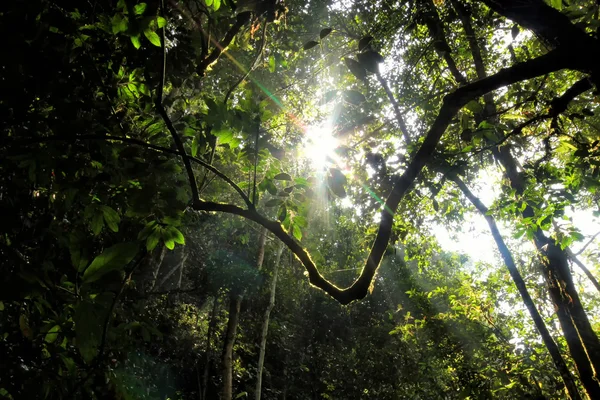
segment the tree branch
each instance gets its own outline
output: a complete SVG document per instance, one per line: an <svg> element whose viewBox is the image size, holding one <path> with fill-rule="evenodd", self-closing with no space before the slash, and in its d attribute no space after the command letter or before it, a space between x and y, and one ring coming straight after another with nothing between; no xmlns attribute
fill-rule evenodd
<svg viewBox="0 0 600 400"><path fill-rule="evenodd" d="M166 35L165 36L166 26L164 26L161 31L162 35L161 42L162 59L161 68L160 82L158 86L155 104L158 112L164 121L174 141L179 153L182 158L188 177L192 194L192 202L199 200L199 194L197 182L183 143L172 123L163 105L162 100L166 75L166 50L165 45ZM164 1L161 1L161 14L164 14Z"/></svg>
<svg viewBox="0 0 600 400"><path fill-rule="evenodd" d="M522 80L530 79L563 68L558 54L553 51L543 56L500 70L497 74L461 87L446 97L436 119L425 138L422 145L405 171L397 180L381 211L381 221L369 255L361 274L351 286L342 290L324 278L319 272L307 251L286 232L279 222L271 221L254 210L245 210L234 205L199 201L193 206L197 210L224 212L240 216L260 224L281 240L303 264L308 273L310 283L326 292L343 305L363 298L367 295L370 284L381 261L390 238L393 225L393 218L400 202L422 169L430 160L441 137L458 111L468 102L489 92Z"/></svg>
<svg viewBox="0 0 600 400"><path fill-rule="evenodd" d="M250 12L243 12L237 15L235 24L230 28L221 42L213 41L215 48L210 55L201 61L198 65L196 71L201 78L204 77L207 68L217 60L230 44L234 38L245 24L250 21L252 13Z"/></svg>
<svg viewBox="0 0 600 400"><path fill-rule="evenodd" d="M460 72L450 54L451 50L448 44L442 23L441 22L435 6L432 0L423 0L418 2L421 7L421 12L430 33L430 34L434 41L434 47L440 56L445 60L452 75L456 81L461 85L468 83L466 79Z"/></svg>
<svg viewBox="0 0 600 400"><path fill-rule="evenodd" d="M512 279L520 294L522 299L528 310L534 323L544 342L564 382L571 399L580 399L579 392L572 375L564 360L556 343L548 330L544 321L534 303L529 293L526 285L515 263L511 253L504 241L502 236L492 216L488 215L488 209L470 190L454 171L452 171L446 175L459 187L463 194L473 205L486 220L499 251L510 274Z"/></svg>
<svg viewBox="0 0 600 400"><path fill-rule="evenodd" d="M181 156L179 151L149 143L136 139L125 137L106 135L79 135L70 137L56 136L33 138L17 139L8 144L3 142L1 146L5 147L17 145L25 145L35 143L41 143L51 141L65 141L88 140L113 140L136 145L162 152L163 153ZM202 166L213 173L218 176L231 186L242 198L244 202L249 208L253 208L253 205L249 198L236 183L232 181L229 177L218 169L207 162L198 158L186 155L186 158Z"/></svg>
<svg viewBox="0 0 600 400"><path fill-rule="evenodd" d="M403 117L400 110L399 105L389 87L386 80L382 76L378 71L376 75L388 98L393 107L396 118L404 138L407 145L413 144Z"/></svg>
<svg viewBox="0 0 600 400"><path fill-rule="evenodd" d="M269 23L265 21L264 23L261 42L258 52L254 61L248 70L227 92L223 102L226 105L230 96L237 87L246 79L247 79L251 72L255 69L258 64L258 62L264 51L264 47L266 42L266 33L267 27Z"/></svg>
<svg viewBox="0 0 600 400"><path fill-rule="evenodd" d="M600 284L598 281L591 272L578 258L568 247L565 250L568 256L585 274L595 287L600 294Z"/></svg>

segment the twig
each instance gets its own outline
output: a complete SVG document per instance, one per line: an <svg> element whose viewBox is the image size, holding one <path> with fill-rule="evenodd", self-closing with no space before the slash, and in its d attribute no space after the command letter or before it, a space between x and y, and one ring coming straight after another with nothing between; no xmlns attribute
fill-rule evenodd
<svg viewBox="0 0 600 400"><path fill-rule="evenodd" d="M600 231L598 232L592 236L592 238L584 245L582 249L581 249L576 253L572 254L575 256L577 256L583 253L586 249L595 239L600 233Z"/></svg>
<svg viewBox="0 0 600 400"><path fill-rule="evenodd" d="M226 105L230 96L237 87L246 79L247 79L251 72L258 66L258 62L260 58L263 54L266 41L266 33L268 22L265 21L264 23L261 42L258 52L254 61L248 70L227 92L223 102Z"/></svg>

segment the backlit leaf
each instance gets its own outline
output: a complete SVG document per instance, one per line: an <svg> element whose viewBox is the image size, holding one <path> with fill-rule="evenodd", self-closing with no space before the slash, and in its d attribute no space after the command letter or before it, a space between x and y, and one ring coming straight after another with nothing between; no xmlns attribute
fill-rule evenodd
<svg viewBox="0 0 600 400"><path fill-rule="evenodd" d="M315 46L319 45L319 42L314 41L310 41L306 43L305 43L303 47L303 50L308 50L315 47Z"/></svg>
<svg viewBox="0 0 600 400"><path fill-rule="evenodd" d="M141 44L139 35L133 35L135 36L131 36L130 39L135 48L138 49L141 47Z"/></svg>
<svg viewBox="0 0 600 400"><path fill-rule="evenodd" d="M140 3L134 6L134 13L137 15L142 15L146 9L147 8L147 4L145 3Z"/></svg>
<svg viewBox="0 0 600 400"><path fill-rule="evenodd" d="M83 281L86 283L90 283L99 279L104 275L109 272L122 269L134 258L137 253L138 249L137 243L131 242L127 242L114 245L106 249L92 261L91 265L86 269L83 275Z"/></svg>
<svg viewBox="0 0 600 400"><path fill-rule="evenodd" d="M271 199L265 203L265 207L273 207L281 205L284 201L281 199Z"/></svg>
<svg viewBox="0 0 600 400"><path fill-rule="evenodd" d="M359 105L364 102L366 101L366 100L365 96L361 93L357 91L351 90L347 90L343 92L344 98L344 100L350 103L355 105Z"/></svg>
<svg viewBox="0 0 600 400"><path fill-rule="evenodd" d="M320 39L322 39L329 35L332 31L332 28L325 28L320 31Z"/></svg>
<svg viewBox="0 0 600 400"><path fill-rule="evenodd" d="M373 39L373 37L371 36L365 36L359 40L358 46L358 50L361 51L362 51L370 44Z"/></svg>
<svg viewBox="0 0 600 400"><path fill-rule="evenodd" d="M280 173L276 175L275 175L273 179L278 180L280 180L291 181L292 179L291 175L290 175L286 173Z"/></svg>
<svg viewBox="0 0 600 400"><path fill-rule="evenodd" d="M156 32L149 30L144 30L144 34L149 41L154 45L158 47L161 47L161 42L160 38Z"/></svg>
<svg viewBox="0 0 600 400"><path fill-rule="evenodd" d="M345 58L344 60L346 65L349 69L352 74L358 79L361 80L365 80L367 76L367 73L364 67L357 61L353 59L349 58Z"/></svg>

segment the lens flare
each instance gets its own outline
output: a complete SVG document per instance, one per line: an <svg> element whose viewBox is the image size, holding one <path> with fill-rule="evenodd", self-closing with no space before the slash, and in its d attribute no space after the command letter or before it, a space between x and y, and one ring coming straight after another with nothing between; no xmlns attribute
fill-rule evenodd
<svg viewBox="0 0 600 400"><path fill-rule="evenodd" d="M327 125L323 125L319 126L312 126L307 128L303 144L303 155L310 163L312 167L318 171L322 169L336 157L334 150L339 146L338 140L333 136L331 127Z"/></svg>

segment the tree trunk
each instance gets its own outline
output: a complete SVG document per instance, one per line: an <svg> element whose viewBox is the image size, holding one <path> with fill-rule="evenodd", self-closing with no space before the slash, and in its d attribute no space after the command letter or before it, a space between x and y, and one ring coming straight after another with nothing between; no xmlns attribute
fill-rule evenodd
<svg viewBox="0 0 600 400"><path fill-rule="evenodd" d="M203 372L201 393L200 400L207 400L207 390L210 367L211 359L211 349L212 337L217 324L218 303L218 296L215 296L213 303L213 307L211 313L207 334L206 345L204 360L204 368Z"/></svg>
<svg viewBox="0 0 600 400"><path fill-rule="evenodd" d="M231 400L233 393L233 373L232 369L233 363L233 348L239 320L239 315L242 301L244 296L244 292L239 294L231 293L230 297L228 323L225 338L222 359L222 370L223 386L221 400ZM261 270L264 260L266 240L266 229L262 228L259 238L259 245L257 257L257 270Z"/></svg>
<svg viewBox="0 0 600 400"><path fill-rule="evenodd" d="M240 311L243 295L231 294L229 302L229 312L227 328L225 335L224 348L222 358L222 369L223 385L221 399L224 400L231 400L233 393L233 350L238 324Z"/></svg>
<svg viewBox="0 0 600 400"><path fill-rule="evenodd" d="M563 333L576 366L581 380L589 396L594 399L600 399L600 383L597 379L595 371L600 371L600 342L590 323L575 287L568 263L568 255L551 239L546 237L542 230L538 229L534 234L534 243L539 254L544 276L548 286L550 297L555 307ZM506 175L515 191L517 196L522 196L525 191L525 184L517 169L516 163L507 145L499 149L496 147L492 149L495 158L503 165ZM523 218L534 218L535 212L528 204L521 214Z"/></svg>
<svg viewBox="0 0 600 400"><path fill-rule="evenodd" d="M275 303L275 297L279 266L282 253L284 248L282 243L277 252L273 268L273 274L270 289L270 294L269 303L265 311L263 319L259 352L259 358L257 368L257 378L255 392L255 399L260 400L262 388L262 377L265 355L266 349L266 345L270 315Z"/></svg>
<svg viewBox="0 0 600 400"><path fill-rule="evenodd" d="M542 337L544 343L549 352L554 363L564 382L569 398L575 400L581 399L576 383L563 358L558 347L547 328L532 299L528 292L526 285L519 271L514 262L514 260L499 231L495 222L494 218L488 215L488 209L469 189L457 175L450 175L450 179L454 181L464 194L485 218L489 226L500 253L519 292L523 301L527 308L532 318L537 329Z"/></svg>
<svg viewBox="0 0 600 400"><path fill-rule="evenodd" d="M152 274L152 278L149 290L146 291L150 292L155 289L156 282L160 269L161 266L167 251L167 248L163 245L157 260L156 261L155 267Z"/></svg>

